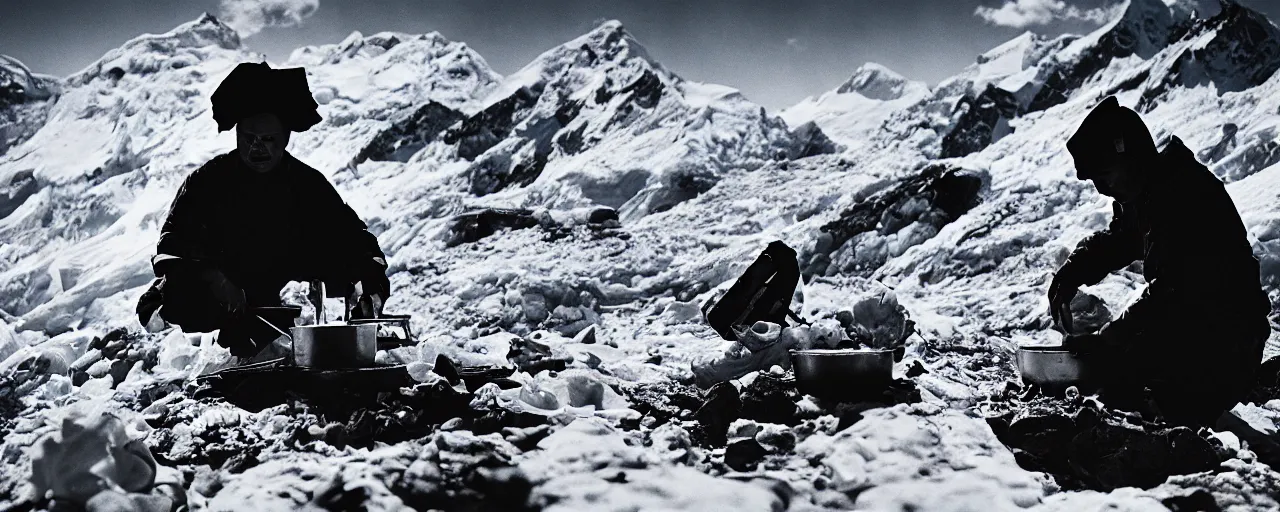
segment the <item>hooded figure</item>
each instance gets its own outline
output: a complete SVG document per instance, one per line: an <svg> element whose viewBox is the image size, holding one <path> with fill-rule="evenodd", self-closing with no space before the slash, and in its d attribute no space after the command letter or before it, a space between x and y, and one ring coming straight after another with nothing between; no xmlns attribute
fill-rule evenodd
<svg viewBox="0 0 1280 512"><path fill-rule="evenodd" d="M1270 329L1268 318L1272 307L1260 284L1259 264L1252 252L1243 222L1222 182L1195 158L1193 154L1176 136L1159 152L1139 115L1109 97L1091 111L1067 143L1080 179L1092 181L1099 192L1115 199L1110 227L1083 240L1054 276L1049 291L1051 313L1057 323L1070 331L1071 313L1068 305L1080 286L1099 283L1107 274L1141 260L1147 287L1142 296L1119 317L1093 334L1067 337L1065 346L1091 360L1099 371L1103 401L1115 407L1140 409L1152 402L1168 421L1186 425L1209 425L1243 398L1253 382Z"/></svg>
<svg viewBox="0 0 1280 512"><path fill-rule="evenodd" d="M140 300L136 310L143 325L151 325L153 314L189 333L219 330L218 343L240 357L252 356L279 335L249 312L250 308L281 306L280 291L290 281L324 281L329 297L347 297L354 310L347 313L353 317L377 315L390 291L385 258L376 238L322 174L285 151L291 132L305 131L320 120L302 68L272 69L265 63L242 63L222 82L212 96L213 113L220 132L236 127L237 149L213 158L186 178L170 208L152 263L156 279Z"/></svg>

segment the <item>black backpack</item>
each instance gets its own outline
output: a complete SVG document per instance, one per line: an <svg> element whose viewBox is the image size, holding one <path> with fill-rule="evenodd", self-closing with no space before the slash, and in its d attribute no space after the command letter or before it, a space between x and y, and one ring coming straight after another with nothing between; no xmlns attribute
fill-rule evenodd
<svg viewBox="0 0 1280 512"><path fill-rule="evenodd" d="M709 300L702 308L705 319L720 336L727 340L738 340L733 326L749 326L758 321L772 322L787 328L786 318L790 316L798 322L805 323L790 311L791 301L798 284L800 275L796 252L781 241L772 241L766 248L719 300Z"/></svg>

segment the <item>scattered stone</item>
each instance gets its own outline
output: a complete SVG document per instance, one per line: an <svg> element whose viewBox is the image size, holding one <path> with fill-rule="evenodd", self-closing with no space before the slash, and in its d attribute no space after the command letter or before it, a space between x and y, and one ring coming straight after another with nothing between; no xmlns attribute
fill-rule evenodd
<svg viewBox="0 0 1280 512"><path fill-rule="evenodd" d="M761 373L752 383L743 389L741 399L742 403L741 416L750 419L763 423L774 423L794 426L800 422L797 411L796 403L800 398L793 381L789 382L770 373Z"/></svg>
<svg viewBox="0 0 1280 512"><path fill-rule="evenodd" d="M909 366L905 374L906 378L913 378L925 374L929 372L919 360L914 360Z"/></svg>
<svg viewBox="0 0 1280 512"><path fill-rule="evenodd" d="M1222 512L1222 510L1211 493L1203 489L1198 489L1189 495L1172 497L1162 500L1162 504L1171 510L1171 512Z"/></svg>
<svg viewBox="0 0 1280 512"><path fill-rule="evenodd" d="M736 471L753 471L759 463L769 452L753 438L747 438L734 441L727 445L724 457L725 464Z"/></svg>
<svg viewBox="0 0 1280 512"><path fill-rule="evenodd" d="M696 421L701 425L708 444L712 446L724 446L727 440L728 429L734 420L738 419L743 404L736 387L729 383L720 383L711 388L704 403L694 414Z"/></svg>
<svg viewBox="0 0 1280 512"><path fill-rule="evenodd" d="M597 328L594 324L587 327L574 336L573 340L575 343L588 344L596 344L596 332Z"/></svg>

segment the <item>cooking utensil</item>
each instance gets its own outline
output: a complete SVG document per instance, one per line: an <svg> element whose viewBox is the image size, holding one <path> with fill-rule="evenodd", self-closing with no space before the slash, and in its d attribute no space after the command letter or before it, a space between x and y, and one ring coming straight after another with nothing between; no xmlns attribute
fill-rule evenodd
<svg viewBox="0 0 1280 512"><path fill-rule="evenodd" d="M309 298L315 310L316 324L326 324L327 320L324 307L324 300L326 293L324 282L321 280L314 280L310 282L310 289Z"/></svg>
<svg viewBox="0 0 1280 512"><path fill-rule="evenodd" d="M293 344L293 363L299 366L324 369L342 369L368 367L373 366L377 352L376 325L369 324L359 325L330 324L326 325L297 326L291 329Z"/></svg>
<svg viewBox="0 0 1280 512"><path fill-rule="evenodd" d="M288 333L285 332L274 324L266 319L260 315L255 315L259 320L281 335L290 338L292 341L292 336Z"/></svg>
<svg viewBox="0 0 1280 512"><path fill-rule="evenodd" d="M1087 387L1091 384L1091 377L1087 363L1058 344L1057 346L1019 346L1016 358L1018 368L1024 383L1038 385L1045 391L1055 395L1070 386Z"/></svg>
<svg viewBox="0 0 1280 512"><path fill-rule="evenodd" d="M882 389L892 382L892 370L894 362L894 354L892 349L810 349L790 351L798 388L801 392L818 397L843 398Z"/></svg>
<svg viewBox="0 0 1280 512"><path fill-rule="evenodd" d="M416 342L412 335L410 324L410 315L384 315L375 318L365 319L352 319L347 322L352 325L363 325L367 324L376 326L378 333L377 337L378 349L383 350L405 346L413 346Z"/></svg>

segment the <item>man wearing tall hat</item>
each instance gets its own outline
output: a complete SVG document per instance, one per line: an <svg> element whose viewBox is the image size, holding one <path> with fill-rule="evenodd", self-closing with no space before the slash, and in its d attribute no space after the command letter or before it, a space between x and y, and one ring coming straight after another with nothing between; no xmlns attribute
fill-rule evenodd
<svg viewBox="0 0 1280 512"><path fill-rule="evenodd" d="M390 292L386 261L375 237L322 174L285 151L292 132L303 132L321 121L302 68L272 69L265 63L241 63L224 79L212 96L213 115L220 131L236 128L236 149L217 156L186 177L171 206L152 263L157 279L139 301L137 312L143 325L151 323L154 315L189 332L219 332L218 343L239 357L253 356L278 335L250 312L252 308L281 306L280 291L290 281L323 281L330 297L347 297L356 317L376 315Z"/></svg>
<svg viewBox="0 0 1280 512"><path fill-rule="evenodd" d="M1110 406L1157 412L1173 424L1208 427L1246 395L1254 379L1270 329L1268 318L1272 307L1260 284L1259 264L1252 252L1242 220L1222 182L1175 136L1158 152L1149 131L1137 113L1108 97L1092 110L1066 144L1080 179L1091 181L1100 193L1113 198L1113 217L1108 228L1083 240L1054 276L1049 289L1050 309L1056 324L1070 331L1071 319L1070 303L1080 286L1096 284L1110 273L1140 261L1147 286L1141 297L1118 318L1092 334L1068 336L1063 344L1089 361L1098 370L1102 401Z"/></svg>

